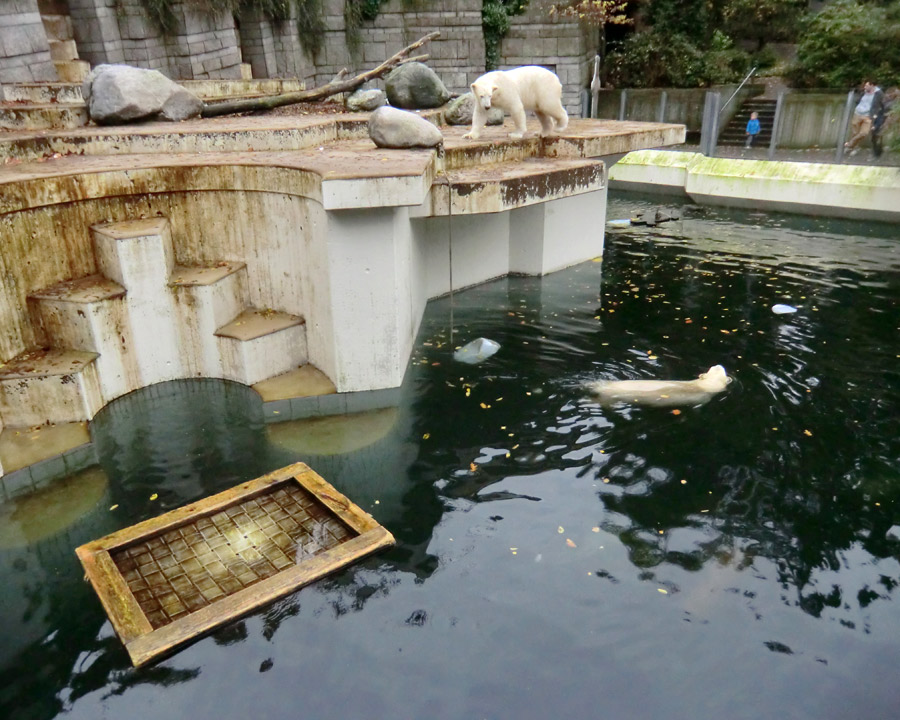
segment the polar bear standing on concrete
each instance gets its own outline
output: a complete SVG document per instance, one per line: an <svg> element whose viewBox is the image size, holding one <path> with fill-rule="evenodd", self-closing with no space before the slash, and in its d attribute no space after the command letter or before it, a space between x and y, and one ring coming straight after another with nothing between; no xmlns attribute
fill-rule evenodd
<svg viewBox="0 0 900 720"><path fill-rule="evenodd" d="M481 76L470 85L475 98L472 129L463 137L478 140L487 121L487 112L493 105L510 113L515 125L515 131L508 136L514 139L522 138L526 131L526 111L534 111L540 121L542 136L566 129L568 122L568 116L561 102L562 85L556 74L541 66L524 66L505 71L492 71Z"/></svg>

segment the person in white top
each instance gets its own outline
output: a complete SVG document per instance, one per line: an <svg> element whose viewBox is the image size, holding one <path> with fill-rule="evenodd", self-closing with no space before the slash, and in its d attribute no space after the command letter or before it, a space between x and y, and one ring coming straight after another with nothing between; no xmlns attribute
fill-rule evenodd
<svg viewBox="0 0 900 720"><path fill-rule="evenodd" d="M883 113L883 94L880 88L870 81L866 81L863 86L863 93L855 109L851 124L851 136L844 146L845 150L850 150L853 156L857 151L856 146L871 132L874 117Z"/></svg>

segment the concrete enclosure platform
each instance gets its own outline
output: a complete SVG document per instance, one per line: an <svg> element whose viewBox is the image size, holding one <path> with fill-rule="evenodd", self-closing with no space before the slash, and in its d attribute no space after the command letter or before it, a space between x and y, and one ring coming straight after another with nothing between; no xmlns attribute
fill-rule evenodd
<svg viewBox="0 0 900 720"><path fill-rule="evenodd" d="M325 393L369 393L400 387L428 299L510 273L542 275L603 254L608 159L632 150L682 143L684 126L573 119L564 136L540 139L536 121L526 139L509 140L510 125L488 129L478 143L462 139L467 127L444 127L444 150L380 150L366 137L367 114L342 115L251 117L123 127L0 133L0 145L9 161L0 167L0 261L7 279L0 291L0 430L88 421L104 404L139 387L176 378L219 377L259 387L283 402L299 368L308 367Z"/></svg>

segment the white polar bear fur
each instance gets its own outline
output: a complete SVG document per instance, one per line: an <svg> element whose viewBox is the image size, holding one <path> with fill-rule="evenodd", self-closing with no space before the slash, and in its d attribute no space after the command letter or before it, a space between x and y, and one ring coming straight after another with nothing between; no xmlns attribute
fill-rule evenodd
<svg viewBox="0 0 900 720"><path fill-rule="evenodd" d="M702 404L710 399L713 395L723 391L731 381L722 365L715 365L695 380L685 381L672 380L666 381L647 380L599 381L588 384L588 390L602 402L606 403L627 402L659 406L688 405Z"/></svg>
<svg viewBox="0 0 900 720"><path fill-rule="evenodd" d="M515 125L515 131L510 133L509 137L515 139L523 137L526 131L526 111L534 111L540 121L542 136L566 129L568 122L568 115L561 102L562 86L557 76L548 69L538 66L524 66L505 71L493 71L480 76L470 85L475 98L471 131L463 137L478 140L487 121L487 111L493 106L506 111L511 115Z"/></svg>

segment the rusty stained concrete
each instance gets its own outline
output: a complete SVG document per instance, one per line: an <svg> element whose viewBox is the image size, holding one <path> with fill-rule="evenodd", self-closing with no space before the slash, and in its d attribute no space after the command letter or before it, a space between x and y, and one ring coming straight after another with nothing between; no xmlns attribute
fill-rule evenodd
<svg viewBox="0 0 900 720"><path fill-rule="evenodd" d="M357 264L371 262L383 253L407 252L407 243L420 242L419 231L397 237L397 221L446 215L451 210L440 187L428 196L428 188L452 184L452 214L499 217L544 203L566 202L567 213L594 206L605 197L605 164L601 159L634 149L682 142L683 126L573 119L563 137L538 138L534 121L525 139L509 140L510 125L489 128L477 143L462 138L467 127L444 127L444 151L378 149L365 135L366 114L327 116L255 116L111 128L90 127L61 132L0 133L0 145L9 159L0 168L0 277L0 362L8 361L46 340L28 312L28 298L82 290L87 300L116 288L101 289L83 278L99 272L89 228L97 224L166 217L172 228L175 268L168 282L173 288L202 286L241 269L248 278L249 306L304 318L311 363L323 369L329 392L393 386L394 378L370 378L374 370L344 366L346 353L360 354L362 347L341 348L332 333L357 315L352 306L341 307L341 286L365 268L336 261L344 256ZM418 325L417 313L440 288L410 286L404 278L394 290L414 293L411 301L399 296L372 299L384 305L383 322L397 323L386 310L410 305L415 309L394 346L378 349L392 368L405 365L406 339ZM334 206L365 214L372 226L365 257L344 254L359 241L352 214L328 209L329 196ZM594 247L547 257L548 266L528 270L539 274L593 256ZM490 237L498 263L511 239L513 222L499 223ZM274 398L302 387L288 376L261 380L274 386ZM421 277L437 277L442 271L438 267L409 269ZM360 328L344 336L360 338L376 329ZM544 243L546 218L532 241ZM378 294L383 283L365 290ZM427 117L439 124L439 113Z"/></svg>

